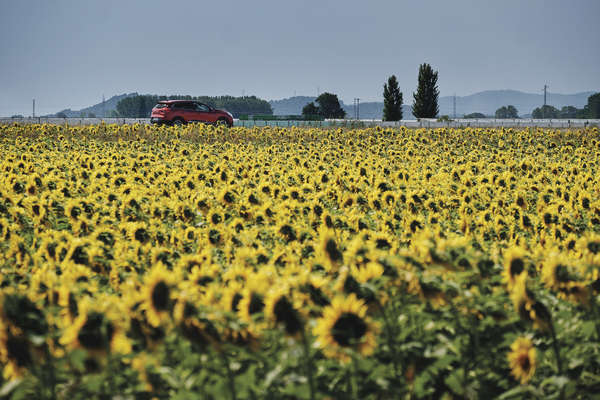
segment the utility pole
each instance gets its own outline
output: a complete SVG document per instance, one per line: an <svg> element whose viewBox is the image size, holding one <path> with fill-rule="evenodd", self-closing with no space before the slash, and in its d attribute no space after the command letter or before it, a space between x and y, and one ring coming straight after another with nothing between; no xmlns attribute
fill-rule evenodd
<svg viewBox="0 0 600 400"><path fill-rule="evenodd" d="M453 99L453 118L456 119L456 94L454 94Z"/></svg>
<svg viewBox="0 0 600 400"><path fill-rule="evenodd" d="M32 115L33 118L35 118L35 99L33 99Z"/></svg>
<svg viewBox="0 0 600 400"><path fill-rule="evenodd" d="M545 119L545 115L547 100L547 90L548 86L545 84L543 89L544 93L544 104L542 110L543 114L543 118Z"/></svg>
<svg viewBox="0 0 600 400"><path fill-rule="evenodd" d="M359 105L360 99L358 98L354 98L355 112L355 119L358 120L360 119L359 110Z"/></svg>

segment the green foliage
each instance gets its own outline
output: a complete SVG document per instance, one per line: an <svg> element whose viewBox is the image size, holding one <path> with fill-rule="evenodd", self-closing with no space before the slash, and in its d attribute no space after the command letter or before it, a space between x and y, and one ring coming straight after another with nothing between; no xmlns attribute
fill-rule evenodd
<svg viewBox="0 0 600 400"><path fill-rule="evenodd" d="M315 102L310 102L303 107L302 111L302 115L305 117L313 117L318 116L320 115L320 111L318 107L313 103Z"/></svg>
<svg viewBox="0 0 600 400"><path fill-rule="evenodd" d="M579 111L576 107L572 106L563 106L559 113L559 118L568 119L573 119L578 118L578 111Z"/></svg>
<svg viewBox="0 0 600 400"><path fill-rule="evenodd" d="M503 106L496 110L495 114L495 118L500 119L515 119L519 118L517 109L512 105L507 105L509 106Z"/></svg>
<svg viewBox="0 0 600 400"><path fill-rule="evenodd" d="M572 119L596 119L600 118L600 93L596 93L588 97L588 102L581 110L573 106L565 106L560 110L552 106L548 105L536 108L532 114L532 118L549 118Z"/></svg>
<svg viewBox="0 0 600 400"><path fill-rule="evenodd" d="M384 86L384 91L383 95L384 99L383 120L386 121L397 121L401 120L403 116L402 111L403 95L399 88L396 76L392 75Z"/></svg>
<svg viewBox="0 0 600 400"><path fill-rule="evenodd" d="M323 118L328 118L339 119L344 118L346 114L341 106L337 95L325 92L320 95L315 101L318 105L313 102L308 103L302 110L302 116L309 117L319 116Z"/></svg>
<svg viewBox="0 0 600 400"><path fill-rule="evenodd" d="M272 109L270 105L267 101L260 99L255 96L246 96L242 97L224 96L215 97L203 96L175 95L168 96L146 95L138 95L125 98L119 101L116 107L118 116L120 117L139 118L148 118L153 107L161 100L192 100L207 104L215 108L224 109L232 113L235 118L242 114L272 114Z"/></svg>
<svg viewBox="0 0 600 400"><path fill-rule="evenodd" d="M437 86L438 76L438 72L433 70L429 64L425 63L419 67L418 84L417 91L413 95L414 102L412 107L414 116L418 118L435 118L439 112L439 107L438 103L439 91Z"/></svg>
<svg viewBox="0 0 600 400"><path fill-rule="evenodd" d="M587 105L589 118L595 119L599 119L600 117L600 93L596 93L588 97L588 101Z"/></svg>
<svg viewBox="0 0 600 400"><path fill-rule="evenodd" d="M462 118L469 119L482 119L486 118L486 115L482 114L484 113L475 112L473 113L467 114Z"/></svg>
<svg viewBox="0 0 600 400"><path fill-rule="evenodd" d="M546 106L539 107L535 109L532 113L532 117L536 119L554 119L559 118L560 112L558 109L550 105L544 105Z"/></svg>

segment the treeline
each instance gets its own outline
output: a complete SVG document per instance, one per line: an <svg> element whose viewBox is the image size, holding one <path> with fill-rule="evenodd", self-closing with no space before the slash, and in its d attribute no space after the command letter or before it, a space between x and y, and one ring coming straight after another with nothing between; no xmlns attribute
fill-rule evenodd
<svg viewBox="0 0 600 400"><path fill-rule="evenodd" d="M192 100L207 104L215 108L228 111L236 118L242 115L263 114L272 115L273 111L270 104L266 100L260 99L255 96L245 96L241 97L225 96L219 96L215 97L205 96L175 95L168 96L148 95L138 95L125 98L119 101L116 107L116 111L113 111L111 116L115 117L138 118L149 118L152 109L160 100Z"/></svg>
<svg viewBox="0 0 600 400"><path fill-rule="evenodd" d="M588 97L588 102L581 110L573 106L566 106L561 108L560 110L550 105L544 105L533 110L532 117L536 119L556 118L557 119L600 119L600 93L596 93Z"/></svg>

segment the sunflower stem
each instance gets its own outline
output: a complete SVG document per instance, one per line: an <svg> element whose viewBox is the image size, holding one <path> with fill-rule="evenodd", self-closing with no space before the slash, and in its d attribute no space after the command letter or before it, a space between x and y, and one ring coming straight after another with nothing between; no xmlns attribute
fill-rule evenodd
<svg viewBox="0 0 600 400"><path fill-rule="evenodd" d="M49 378L50 399L55 400L56 398L56 380L54 366L52 362L52 357L47 345L45 345L45 351L47 359L47 363Z"/></svg>
<svg viewBox="0 0 600 400"><path fill-rule="evenodd" d="M600 319L598 315L598 307L596 299L596 295L595 297L594 294L593 290L590 290L590 300L593 318L594 318L594 322L596 330L597 340L600 341Z"/></svg>
<svg viewBox="0 0 600 400"><path fill-rule="evenodd" d="M315 400L315 392L313 372L312 362L312 358L310 354L310 349L305 329L303 326L302 331L302 338L304 351L306 372L309 385L310 400Z"/></svg>
<svg viewBox="0 0 600 400"><path fill-rule="evenodd" d="M358 399L358 394L357 381L356 381L358 373L358 368L355 354L353 352L352 355L351 364L349 370L349 371L351 387L351 398L354 399Z"/></svg>
<svg viewBox="0 0 600 400"><path fill-rule="evenodd" d="M385 327L388 344L392 356L394 375L395 380L398 380L399 375L398 370L397 356L394 341L394 330L385 311L385 309L378 299L376 303L379 308L383 318Z"/></svg>
<svg viewBox="0 0 600 400"><path fill-rule="evenodd" d="M558 345L558 341L557 339L553 321L550 321L550 327L553 345L553 347L556 359L558 372L561 376L562 374L562 361L560 355L560 351Z"/></svg>
<svg viewBox="0 0 600 400"><path fill-rule="evenodd" d="M222 360L227 372L227 376L229 383L229 388L232 400L236 400L237 396L235 386L235 378L233 372L230 367L229 362L229 360L226 354L226 350L225 349L221 352L222 358Z"/></svg>

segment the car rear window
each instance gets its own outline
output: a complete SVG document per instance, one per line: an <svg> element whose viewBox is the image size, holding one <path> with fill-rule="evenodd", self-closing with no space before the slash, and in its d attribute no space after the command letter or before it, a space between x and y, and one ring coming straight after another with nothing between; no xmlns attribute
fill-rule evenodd
<svg viewBox="0 0 600 400"><path fill-rule="evenodd" d="M169 108L169 104L162 103L160 103L158 104L153 108L161 109L162 108Z"/></svg>

